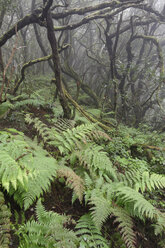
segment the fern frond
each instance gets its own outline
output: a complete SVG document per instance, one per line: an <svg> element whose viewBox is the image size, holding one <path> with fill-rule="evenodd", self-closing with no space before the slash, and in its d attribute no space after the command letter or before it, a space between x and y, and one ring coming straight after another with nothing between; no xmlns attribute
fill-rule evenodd
<svg viewBox="0 0 165 248"><path fill-rule="evenodd" d="M58 166L57 162L54 158L50 157L46 157L41 154L36 154L37 156L33 158L33 163L32 165L34 169L35 167L35 176L31 177L28 182L27 185L27 191L19 189L19 191L15 191L14 198L20 203L22 199L24 206L24 208L27 209L29 208L31 204L45 192L49 190L51 183L56 177L56 173Z"/></svg>
<svg viewBox="0 0 165 248"><path fill-rule="evenodd" d="M111 137L106 133L102 131L96 129L94 130L90 133L87 135L90 140L93 141L97 142L98 141L103 140L108 141L112 141Z"/></svg>
<svg viewBox="0 0 165 248"><path fill-rule="evenodd" d="M42 138L44 142L45 143L46 143L50 140L53 140L54 139L52 135L51 129L47 127L47 125L43 123L43 122L38 119L40 118L33 118L29 115L31 114L27 114L25 120L28 124L33 124L35 129L36 129L38 133Z"/></svg>
<svg viewBox="0 0 165 248"><path fill-rule="evenodd" d="M29 221L24 225L20 228L18 234L21 234L22 238L20 242L20 247L33 247L37 248L41 247L44 248L48 247L51 248L55 247L60 248L64 248L62 247L69 248L71 247L76 248L77 246L78 240L74 232L67 229L63 227L64 223L66 223L67 219L67 218L51 211L47 212L42 205L40 199L37 204L36 209L37 221Z"/></svg>
<svg viewBox="0 0 165 248"><path fill-rule="evenodd" d="M83 247L104 248L108 248L107 240L103 237L100 231L95 225L90 215L91 214L85 214L78 220L78 224L76 226L76 235L80 236L79 237L80 243L80 248L81 246Z"/></svg>
<svg viewBox="0 0 165 248"><path fill-rule="evenodd" d="M75 124L76 123L72 120L65 119L61 118L58 118L56 122L53 123L53 127L56 131L61 133L62 132L67 131L65 130L70 129L74 128Z"/></svg>
<svg viewBox="0 0 165 248"><path fill-rule="evenodd" d="M142 191L143 193L146 189L146 187L149 191L153 191L152 190L157 188L158 189L165 188L165 176L153 173L154 174L149 175L149 172L144 172L142 175L141 183L140 188Z"/></svg>
<svg viewBox="0 0 165 248"><path fill-rule="evenodd" d="M82 178L75 173L72 169L65 166L60 167L57 171L57 176L60 177L64 177L66 180L66 184L72 189L73 189L78 198L80 202L82 202L84 190L84 182Z"/></svg>
<svg viewBox="0 0 165 248"><path fill-rule="evenodd" d="M128 170L124 171L124 175L123 173L121 173L118 175L119 181L122 181L123 182L125 186L129 186L129 187L137 189L138 192L139 189L138 184L141 180L142 174L139 170L135 169L126 169Z"/></svg>
<svg viewBox="0 0 165 248"><path fill-rule="evenodd" d="M124 241L127 246L127 248L136 248L136 237L135 233L133 229L133 221L128 212L124 210L124 209L117 206L115 206L112 210L112 216L113 214L116 218L114 222L117 223L115 222L119 223L118 226L118 228Z"/></svg>
<svg viewBox="0 0 165 248"><path fill-rule="evenodd" d="M91 212L92 211L91 215L94 222L96 226L100 229L101 229L102 225L107 219L112 212L112 202L113 201L105 199L101 193L100 192L100 197L95 196L91 197L90 204L93 205L95 205L90 208Z"/></svg>
<svg viewBox="0 0 165 248"><path fill-rule="evenodd" d="M102 173L106 171L108 173L115 179L117 179L117 176L115 168L113 168L112 163L109 159L108 156L109 155L105 152L104 152L102 147L96 144L92 143L89 143L85 145L82 145L80 150L74 151L72 155L73 157L73 154L77 156L79 160L80 164L81 164L86 167L90 170L90 169L94 171L99 171L99 173Z"/></svg>
<svg viewBox="0 0 165 248"><path fill-rule="evenodd" d="M59 215L58 213L50 211L46 211L44 207L41 202L41 199L39 199L36 205L36 213L37 219L39 223L45 223L49 224L50 221L52 225L54 222L54 226L56 224L62 225L67 222L67 217L64 215Z"/></svg>
<svg viewBox="0 0 165 248"><path fill-rule="evenodd" d="M9 192L11 185L15 190L17 189L19 184L21 184L25 187L28 180L28 178L33 176L33 171L30 167L30 162L33 158L32 157L32 152L30 148L27 143L21 140L11 140L4 142L0 147L0 180L2 184L3 187ZM29 161L29 163L26 162Z"/></svg>
<svg viewBox="0 0 165 248"><path fill-rule="evenodd" d="M68 129L64 131L60 130L60 132L57 127L49 128L41 121L37 118L32 117L28 114L25 119L27 123L35 125L34 126L34 127L42 138L44 142L59 148L58 149L60 150L61 154L67 154L75 149L82 140L85 142L85 137L86 139L88 134L89 135L96 125L94 124L88 124L84 125L84 124L71 129L72 130Z"/></svg>
<svg viewBox="0 0 165 248"><path fill-rule="evenodd" d="M61 133L62 134L56 133L58 132L54 130L54 134L53 132L54 137L54 141L50 142L48 143L52 145L53 145L59 149L61 153L67 154L77 148L80 142L84 141L85 143L85 138L87 134L88 134L94 129L95 125L96 124L85 124L87 125L82 124L82 125L76 127L69 130L69 129Z"/></svg>
<svg viewBox="0 0 165 248"><path fill-rule="evenodd" d="M136 169L130 169L126 171L125 174L120 174L119 179L123 181L125 185L133 188L137 190L137 191L141 190L142 193L148 190L149 191L155 190L156 188L158 189L165 188L165 176L154 173L151 174L147 171L142 172Z"/></svg>
<svg viewBox="0 0 165 248"><path fill-rule="evenodd" d="M9 193L10 185L10 184L14 187L15 191L18 187L19 182L20 182L25 186L26 179L28 178L28 170L22 170L19 165L8 153L4 151L0 151L1 152L0 157L0 180L2 184L2 185Z"/></svg>
<svg viewBox="0 0 165 248"><path fill-rule="evenodd" d="M124 186L118 188L115 193L115 197L117 197L118 201L124 203L133 203L134 205L134 211L138 210L138 214L139 216L141 215L147 218L153 219L157 218L157 217L159 214L158 210L148 201L143 197L143 195L133 189L129 187Z"/></svg>
<svg viewBox="0 0 165 248"><path fill-rule="evenodd" d="M56 171L58 166L57 162L54 158L50 156L48 152L44 150L33 142L33 146L26 137L26 141L23 140L25 136L15 134L15 135L5 132L5 136L3 132L1 132L0 135L4 137L3 142L0 142L0 182L4 188L8 191L10 195L14 195L14 199L17 201L20 206L24 206L26 210L37 198L38 198L45 192L49 189L51 183L56 176Z"/></svg>

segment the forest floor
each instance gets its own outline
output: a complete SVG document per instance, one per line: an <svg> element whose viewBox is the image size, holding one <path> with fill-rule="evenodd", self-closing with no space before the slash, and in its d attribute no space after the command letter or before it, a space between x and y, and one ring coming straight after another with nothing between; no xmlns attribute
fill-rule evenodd
<svg viewBox="0 0 165 248"><path fill-rule="evenodd" d="M67 224L70 229L74 229L75 225L74 220L76 221L84 214L89 212L89 206L87 207L84 202L81 204L77 199L72 205L72 190L66 187L64 183L59 182L52 183L50 191L43 196L44 199L43 204L46 210L50 210L56 212L60 214L64 214L71 217L71 221ZM19 244L18 237L14 233L14 227L16 224L17 228L19 224L22 224L22 215L24 219L23 223L28 220L33 216L35 217L35 204L22 214L22 210L15 202L12 197L10 197L5 193L6 203L10 203L12 215L11 220L13 224L13 229L11 232L12 241L11 239L11 248L17 248ZM0 119L0 130L4 130L8 128L13 128L24 133L26 135L33 140L38 134L31 125L26 125L24 120L20 118L16 122L15 118ZM34 116L38 118L44 123L48 126L53 126L48 122L48 118L44 117L49 115L49 120L53 114L50 109L44 109L43 107L39 108L35 107L29 107L28 112L33 114ZM145 248L160 248L155 245L154 239L149 242L145 242ZM107 222L109 228L112 235L114 231L113 221ZM15 212L17 212L19 217L16 221ZM139 237L139 245L141 239ZM113 247L116 248L116 245Z"/></svg>
<svg viewBox="0 0 165 248"><path fill-rule="evenodd" d="M72 197L72 190L68 188L65 187L65 184L57 182L59 183L53 183L51 186L50 192L45 194L44 197L43 195L44 200L43 204L46 210L50 210L56 212L60 214L64 214L68 216L72 216L73 219L77 220L83 215L88 212L89 209L86 208L85 204L79 204L81 203L77 200L76 200L73 205L71 201ZM5 119L0 120L0 130L4 130L9 128L13 128L25 133L24 134L26 135L33 140L34 138L37 134L35 130L30 126L26 127L23 123L12 120L7 118ZM15 212L17 212L20 218L17 224L21 223L21 213L22 211L20 207L15 202L12 197L9 197L6 193L5 198L6 198L6 202L10 203L12 215L11 219L12 223L15 223ZM45 124L50 125L50 124L44 116L47 114L51 114L51 111L48 111L42 108L39 109L35 107L31 107L29 110L30 113L34 114L35 117L37 117L45 123ZM26 222L28 220L33 216L35 216L35 204L33 204L33 206L24 213L25 218ZM14 231L11 231L12 241L10 248L17 248L19 243L18 238L15 234L14 236ZM68 228L74 228L74 223L70 223Z"/></svg>

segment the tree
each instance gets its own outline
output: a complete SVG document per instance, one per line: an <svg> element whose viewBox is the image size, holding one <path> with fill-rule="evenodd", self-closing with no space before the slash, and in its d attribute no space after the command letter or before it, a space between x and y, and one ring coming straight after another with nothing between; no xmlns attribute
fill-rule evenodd
<svg viewBox="0 0 165 248"><path fill-rule="evenodd" d="M90 85L97 93L97 86L103 88L103 92L104 98L108 100L107 108L114 111L116 117L128 123L131 121L136 125L144 118L148 110L156 104L155 93L161 88L164 78L162 49L155 35L159 35L161 26L165 20L163 13L164 7L162 11L155 10L154 0L151 4L146 4L144 0L134 0L102 2L96 1L91 3L84 1L82 7L80 2L44 0L46 1L32 1L32 12L15 21L13 27L3 33L0 39L0 47L3 48L9 39L10 41L17 33L21 32L24 39L24 46L26 42L25 38L27 27L33 23L37 41L45 57L28 63L22 67L22 75L25 67L45 60L49 60L49 64L55 73L55 82L65 117L71 118L71 111L67 100L68 94L64 88L62 80L62 70L76 80L75 76L77 73L82 88L83 86L82 76L85 79L86 84L93 79ZM49 49L50 57L47 53L47 48L37 33L37 26L47 31L47 37L51 49ZM71 59L75 53L71 50L77 49L79 46L77 59L74 55L74 60L79 62L72 64ZM24 77L16 82L13 93L16 93ZM59 55L59 50L64 50L63 55ZM92 27L98 31L92 33ZM97 101L93 93L90 94ZM3 70L2 63L0 63L2 72ZM66 71L66 59L68 64ZM73 103L71 96L69 100ZM67 42L70 46L65 46ZM83 30L83 36L80 35ZM95 43L95 49L92 47ZM97 75L93 78L91 75ZM147 87L147 93L144 92ZM3 91L3 86L0 90ZM2 55L0 60L2 62ZM82 65L81 60L84 61Z"/></svg>

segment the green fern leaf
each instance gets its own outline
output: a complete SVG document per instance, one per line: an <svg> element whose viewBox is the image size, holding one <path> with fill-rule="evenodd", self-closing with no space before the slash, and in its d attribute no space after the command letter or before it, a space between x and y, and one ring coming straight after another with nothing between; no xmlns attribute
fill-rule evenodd
<svg viewBox="0 0 165 248"><path fill-rule="evenodd" d="M4 137L3 143L0 143L0 182L4 188L8 191L10 195L14 195L14 199L22 206L24 205L25 209L26 209L38 198L45 192L50 188L50 183L54 180L56 176L56 172L58 165L56 160L52 157L50 157L49 153L44 150L40 147L34 142L30 141L30 139L26 138L26 141L22 140L19 140L19 138L23 139L23 136L9 134L6 132ZM3 133L0 133L0 137Z"/></svg>
<svg viewBox="0 0 165 248"><path fill-rule="evenodd" d="M113 168L112 163L109 159L108 156L109 155L105 152L104 152L102 147L96 144L92 143L90 143L82 145L80 150L74 151L71 157L76 155L78 158L81 164L88 168L89 170L98 171L99 171L100 174L104 174L104 172L109 173L116 181L117 177L117 176L115 168Z"/></svg>
<svg viewBox="0 0 165 248"><path fill-rule="evenodd" d="M111 207L112 201L110 200L108 200L103 197L101 193L100 192L100 196L96 197L92 196L90 202L91 205L95 205L89 209L92 211L91 216L92 214L92 218L96 226L100 229L101 229L102 225L106 220L112 212L112 205Z"/></svg>
<svg viewBox="0 0 165 248"><path fill-rule="evenodd" d="M47 248L47 247L51 248L55 247L60 248L69 248L71 247L76 248L78 243L78 240L74 232L67 229L63 227L66 222L67 222L67 218L51 211L47 212L42 205L40 199L37 203L36 210L37 221L32 220L21 226L18 232L19 236L22 236L19 248L24 247L33 247L40 248L38 247Z"/></svg>
<svg viewBox="0 0 165 248"><path fill-rule="evenodd" d="M54 129L52 129L52 131L53 139L51 136L51 141L48 142L49 145L52 145L56 147L60 150L61 154L67 154L69 153L79 146L79 144L83 141L81 140L85 140L86 135L92 131L92 129L96 126L93 124L85 124L87 125L82 125L75 128L70 129L72 130L67 129L67 130L61 133L59 133Z"/></svg>
<svg viewBox="0 0 165 248"><path fill-rule="evenodd" d="M27 193L26 191L22 191L21 195L18 191L18 195L17 197L19 201L19 197L23 200L24 204L24 208L27 209L29 208L31 204L45 192L49 190L51 183L54 179L56 177L56 173L58 165L56 160L54 158L42 156L42 154L35 154L38 156L34 157L33 164L34 167L36 172L34 177L30 178L27 185Z"/></svg>
<svg viewBox="0 0 165 248"><path fill-rule="evenodd" d="M80 243L80 247L84 247L103 248L108 248L107 241L102 235L100 231L95 225L90 215L91 214L85 214L87 215L83 215L78 221L78 223L76 226L76 235L80 236L79 237Z"/></svg>
<svg viewBox="0 0 165 248"><path fill-rule="evenodd" d="M156 210L156 208L143 197L143 195L138 192L137 192L129 187L124 186L122 187L117 189L115 196L120 202L127 203L134 203L134 211L138 210L139 215L145 216L146 217L152 219L156 218L159 214L158 210Z"/></svg>
<svg viewBox="0 0 165 248"><path fill-rule="evenodd" d="M133 221L131 217L129 216L128 212L124 210L124 209L117 206L115 206L112 210L112 216L113 214L116 218L114 222L117 223L115 222L119 223L118 226L118 228L124 241L128 248L136 248L136 237L135 233L133 229Z"/></svg>
<svg viewBox="0 0 165 248"><path fill-rule="evenodd" d="M0 177L2 184L3 187L9 192L10 187L10 183L14 188L15 190L18 188L19 182L24 186L26 186L27 180L27 174L30 176L32 176L32 169L30 173L29 168L30 167L25 168L21 168L20 163L13 159L8 152L1 150L0 153Z"/></svg>
<svg viewBox="0 0 165 248"><path fill-rule="evenodd" d="M149 180L146 180L146 185L149 189L151 191L153 189L158 188L156 189L165 188L165 176L157 174L152 174L146 178Z"/></svg>

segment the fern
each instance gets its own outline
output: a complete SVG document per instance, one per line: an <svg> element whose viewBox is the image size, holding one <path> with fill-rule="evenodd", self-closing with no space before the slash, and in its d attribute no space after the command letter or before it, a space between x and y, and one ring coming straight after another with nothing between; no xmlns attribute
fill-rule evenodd
<svg viewBox="0 0 165 248"><path fill-rule="evenodd" d="M19 139L24 139L24 137L19 135L12 135L9 133L5 132L5 137L2 143L0 143L0 181L3 187L8 191L10 195L14 195L15 200L22 206L23 204L26 209L41 195L49 189L51 183L56 176L56 171L58 166L56 160L52 157L44 150L40 147L35 148L30 146L26 141ZM0 136L3 136L3 132L1 132Z"/></svg>
<svg viewBox="0 0 165 248"><path fill-rule="evenodd" d="M86 172L85 177L85 184L86 188L85 197L86 202L90 202L89 203L91 206L90 211L91 209L91 215L95 224L97 227L97 228L101 229L102 226L104 222L105 222L112 212L112 194L113 190L110 189L113 188L113 182L112 184L106 183L103 177L102 176L91 178ZM111 190L111 192L107 193L107 192Z"/></svg>
<svg viewBox="0 0 165 248"><path fill-rule="evenodd" d="M36 129L38 133L42 138L44 142L45 143L46 143L50 140L53 140L53 135L52 137L51 129L48 128L46 124L44 124L41 120L40 122L39 118L33 118L29 115L31 114L27 114L25 120L28 124L33 124L35 129Z"/></svg>
<svg viewBox="0 0 165 248"><path fill-rule="evenodd" d="M149 172L144 172L142 175L141 185L140 189L141 189L143 193L146 189L146 187L149 191L153 191L152 190L157 188L158 189L165 188L165 176L153 173L154 174L149 175Z"/></svg>
<svg viewBox="0 0 165 248"><path fill-rule="evenodd" d="M0 180L2 184L3 187L9 192L11 186L16 190L19 186L21 183L25 188L29 177L33 177L33 171L31 167L30 168L30 163L33 158L32 157L32 152L30 148L31 147L28 147L27 143L21 140L11 140L9 135L7 135L5 140L0 145ZM29 161L28 163L26 162Z"/></svg>
<svg viewBox="0 0 165 248"><path fill-rule="evenodd" d="M97 142L100 141L112 141L111 137L107 134L104 132L100 130L94 129L96 130L94 130L90 133L87 135L91 141Z"/></svg>
<svg viewBox="0 0 165 248"><path fill-rule="evenodd" d="M108 217L112 217L115 216L116 218L114 222L118 223L117 229L118 228L124 241L128 248L135 248L136 246L136 237L135 233L133 229L133 221L130 215L127 211L120 207L118 207L110 198L109 200L101 195L101 191L99 196L92 196L91 199L90 203L94 205L91 209L92 213L91 213L93 221L100 230L102 226L105 221L106 221Z"/></svg>
<svg viewBox="0 0 165 248"><path fill-rule="evenodd" d="M32 168L35 169L35 175L29 179L27 184L26 191L25 189L20 187L15 193L14 191L14 197L16 201L20 204L23 204L25 209L28 209L33 202L43 194L43 193L48 191L50 187L51 183L56 177L56 172L58 167L57 162L54 158L51 157L47 157L41 153L36 152L35 154L34 152L33 162L31 165Z"/></svg>
<svg viewBox="0 0 165 248"><path fill-rule="evenodd" d="M56 146L60 150L61 154L67 154L77 148L80 142L84 141L85 142L86 135L90 133L94 129L95 125L96 124L85 124L87 125L82 125L74 128L70 130L69 129L61 133L62 134L56 133L58 132L54 130L54 134L55 140L51 142L48 142L52 145Z"/></svg>
<svg viewBox="0 0 165 248"><path fill-rule="evenodd" d="M123 240L128 248L136 248L136 240L133 219L136 218L143 220L150 219L154 225L156 235L163 235L165 227L165 216L150 203L148 192L150 193L156 189L163 189L165 186L165 177L156 173L152 173L146 161L131 157L130 151L128 150L133 143L133 139L124 141L125 143L123 148L122 140L118 139L113 140L103 132L97 129L95 124L88 124L75 127L66 120L59 119L55 122L53 127L49 127L37 118L36 119L27 114L26 119L27 123L34 126L37 131L38 135L44 142L46 148L52 148L51 152L58 149L58 157L54 158L44 149L20 133L0 132L0 182L5 189L9 192L20 205L27 209L45 192L49 190L52 182L58 178L64 178L67 186L73 189L73 196L78 198L81 203L85 194L85 203L90 209L90 214L83 216L78 222L76 229L76 233L79 237L79 242L74 233L64 228L67 223L66 217L50 212L46 212L40 201L37 204L37 221L29 221L19 230L22 237L20 244L20 248L33 247L83 247L108 247L106 241L101 233L101 228L108 218L113 218L115 225L120 232ZM70 167L64 166L68 163Z"/></svg>
<svg viewBox="0 0 165 248"><path fill-rule="evenodd" d="M5 202L4 197L2 192L0 190L0 247L3 248L9 248L11 236L10 238L10 220L11 214L9 210L5 204Z"/></svg>
<svg viewBox="0 0 165 248"><path fill-rule="evenodd" d="M113 214L116 218L114 222L117 223L115 222L119 223L118 226L118 228L124 241L128 248L136 248L136 235L133 229L133 221L131 217L130 216L127 211L126 212L123 208L116 206L112 209L112 216Z"/></svg>
<svg viewBox="0 0 165 248"><path fill-rule="evenodd" d="M42 205L40 199L37 203L36 209L37 221L28 221L28 222L19 228L18 234L23 237L21 238L19 248L28 248L30 247L37 248L41 247L44 248L48 247L51 248L55 247L60 248L72 248L70 247L76 248L77 246L78 240L76 236L73 231L71 231L63 227L66 222L67 224L67 217L63 216L60 215L51 211L47 212Z"/></svg>
<svg viewBox="0 0 165 248"><path fill-rule="evenodd" d="M139 188L138 187L138 182L142 181L141 180L142 174L139 170L133 168L131 169L128 168L125 172L124 170L124 175L123 173L119 173L118 177L120 181L122 181L126 187L127 186L128 186L132 188L136 188L138 192Z"/></svg>
<svg viewBox="0 0 165 248"><path fill-rule="evenodd" d="M100 174L104 174L104 172L108 173L115 179L117 179L116 171L115 168L113 168L112 162L109 160L108 155L106 152L104 152L102 147L96 144L92 143L88 143L83 145L79 148L79 150L73 152L71 156L71 160L76 160L72 158L75 156L79 159L80 164L86 167L90 170L95 171L95 170L99 171Z"/></svg>
<svg viewBox="0 0 165 248"><path fill-rule="evenodd" d="M138 214L140 217L140 215L144 216L153 220L157 218L159 215L159 211L148 201L143 197L143 195L138 192L137 192L129 187L124 186L118 188L115 193L115 196L120 203L133 203L134 205L134 211L138 210Z"/></svg>
<svg viewBox="0 0 165 248"><path fill-rule="evenodd" d="M76 174L72 169L65 166L60 167L57 171L57 176L60 177L64 177L66 179L66 183L69 187L73 189L76 195L79 199L80 202L82 202L84 190L84 183L82 179L77 175Z"/></svg>
<svg viewBox="0 0 165 248"><path fill-rule="evenodd" d="M90 215L91 214L85 214L87 215L83 215L78 221L78 223L76 226L76 233L79 237L80 243L80 247L84 247L89 248L87 247L98 248L107 248L109 247L107 243L108 243L107 241L102 235L100 231L95 225Z"/></svg>
<svg viewBox="0 0 165 248"><path fill-rule="evenodd" d="M165 188L165 176L154 173L151 174L147 171L142 172L136 169L129 169L123 174L121 173L119 177L124 183L125 185L133 188L137 190L138 191L140 190L142 193L146 191L152 191L156 189L161 189Z"/></svg>
<svg viewBox="0 0 165 248"><path fill-rule="evenodd" d="M96 226L97 226L100 230L102 226L104 222L105 222L112 212L112 201L110 200L108 200L101 195L103 194L100 194L100 196L91 197L90 204L95 206L91 207L92 214L91 212L92 218Z"/></svg>
<svg viewBox="0 0 165 248"><path fill-rule="evenodd" d="M100 188L100 191L95 189L91 192L90 204L93 205L90 210L92 211L91 214L93 220L96 226L100 229L108 217L116 216L115 222L119 223L118 228L124 241L128 248L136 248L136 236L133 229L133 221L131 217L132 213L132 207L133 209L133 214L141 218L142 215L145 219L150 218L153 222L159 218L165 223L165 219L157 209L152 206L141 194L130 188L125 186L121 186L121 184L117 184L113 185L113 182L109 187L111 188L109 193L106 185ZM157 228L162 229L161 222L157 223ZM129 214L129 203L131 210ZM120 207L115 204L118 203ZM126 207L124 210L124 205Z"/></svg>
<svg viewBox="0 0 165 248"><path fill-rule="evenodd" d="M165 223L165 218L160 211L156 209L149 201L144 198L142 194L131 188L122 184L122 182L119 183L110 181L106 183L103 177L96 179L97 183L87 176L85 181L88 186L88 190L84 193L87 195L87 199L92 207L89 209L93 212L90 213L96 226L100 229L105 221L106 221L108 217L116 216L115 222L119 222L118 229L119 229L123 239L128 248L132 248L136 247L136 237L133 228L133 220L131 216L135 217L136 216L140 218L140 219L144 219L148 218L155 222L156 221L158 225L155 226L156 230L160 230L161 232L165 229L162 223Z"/></svg>
<svg viewBox="0 0 165 248"><path fill-rule="evenodd" d="M72 120L65 119L61 118L58 118L57 121L53 122L52 121L53 127L56 131L61 133L67 130L67 129L71 129L74 128L75 124L76 123Z"/></svg>
<svg viewBox="0 0 165 248"><path fill-rule="evenodd" d="M82 125L71 129L68 129L64 131L60 130L60 133L59 130L56 128L49 128L42 122L37 118L33 118L29 115L26 115L26 119L25 119L29 124L33 124L35 129L36 129L43 139L46 142L50 145L51 145L58 148L60 150L61 154L67 154L75 149L78 144L87 138L87 134L91 133L95 126L95 124L90 124Z"/></svg>

